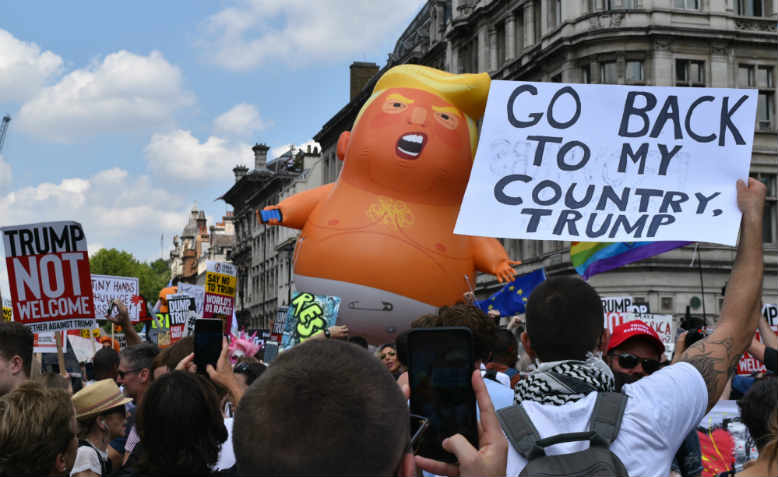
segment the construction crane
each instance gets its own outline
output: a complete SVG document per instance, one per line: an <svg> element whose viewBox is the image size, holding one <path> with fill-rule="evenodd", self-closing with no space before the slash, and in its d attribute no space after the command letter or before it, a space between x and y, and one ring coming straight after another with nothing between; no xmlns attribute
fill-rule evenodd
<svg viewBox="0 0 778 477"><path fill-rule="evenodd" d="M8 128L11 119L10 115L6 115L2 117L2 122L0 122L0 154L2 151L3 147Z"/></svg>

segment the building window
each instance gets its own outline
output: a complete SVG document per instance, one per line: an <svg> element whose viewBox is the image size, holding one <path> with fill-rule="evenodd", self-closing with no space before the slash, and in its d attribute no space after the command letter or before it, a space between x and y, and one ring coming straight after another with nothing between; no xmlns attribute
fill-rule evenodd
<svg viewBox="0 0 778 477"><path fill-rule="evenodd" d="M605 84L618 84L618 64L615 60L610 62L606 62L600 63L600 83Z"/></svg>
<svg viewBox="0 0 778 477"><path fill-rule="evenodd" d="M582 83L586 84L590 84L591 82L591 76L590 65L585 65L581 67L581 75Z"/></svg>
<svg viewBox="0 0 778 477"><path fill-rule="evenodd" d="M765 207L763 219L763 242L768 243L775 243L778 231L776 228L776 204L778 200L776 189L776 174L757 173L753 176L765 184L767 189Z"/></svg>
<svg viewBox="0 0 778 477"><path fill-rule="evenodd" d="M589 12L624 9L639 8L639 0L588 0L587 3Z"/></svg>
<svg viewBox="0 0 778 477"><path fill-rule="evenodd" d="M700 9L700 0L674 0L674 7L680 9L685 9L696 10Z"/></svg>
<svg viewBox="0 0 778 477"><path fill-rule="evenodd" d="M766 16L765 11L767 0L737 0L737 11L738 15L743 16L754 16L759 17Z"/></svg>
<svg viewBox="0 0 778 477"><path fill-rule="evenodd" d="M533 10L534 16L533 20L534 24L534 44L539 43L542 36L542 27L541 4L540 0L535 0L533 3Z"/></svg>
<svg viewBox="0 0 778 477"><path fill-rule="evenodd" d="M675 63L676 69L676 86L705 86L705 61L677 59Z"/></svg>
<svg viewBox="0 0 778 477"><path fill-rule="evenodd" d="M668 311L672 312L673 310L673 297L661 297L661 310L664 311Z"/></svg>
<svg viewBox="0 0 778 477"><path fill-rule="evenodd" d="M548 16L548 20L547 24L550 30L551 29L561 25L561 0L551 0L548 4L549 9Z"/></svg>
<svg viewBox="0 0 778 477"><path fill-rule="evenodd" d="M738 70L738 86L745 88L758 88L757 119L757 130L771 130L773 126L775 111L774 67L770 66L746 65L740 64Z"/></svg>
<svg viewBox="0 0 778 477"><path fill-rule="evenodd" d="M495 34L496 42L497 64L498 69L502 67L505 63L506 51L506 43L505 24L501 23L495 26L496 36Z"/></svg>
<svg viewBox="0 0 778 477"><path fill-rule="evenodd" d="M629 83L641 83L645 81L643 65L643 61L639 60L628 60L626 62L625 81Z"/></svg>

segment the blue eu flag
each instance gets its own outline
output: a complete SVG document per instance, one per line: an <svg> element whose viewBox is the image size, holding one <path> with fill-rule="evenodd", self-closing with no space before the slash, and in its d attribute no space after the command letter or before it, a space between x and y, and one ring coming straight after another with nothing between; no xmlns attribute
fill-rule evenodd
<svg viewBox="0 0 778 477"><path fill-rule="evenodd" d="M475 303L485 312L492 310L496 310L500 312L501 316L507 316L524 313L526 309L526 304L531 293L540 283L546 280L545 270L541 268L529 273L516 277L515 280L503 286L501 290L497 292L487 299Z"/></svg>

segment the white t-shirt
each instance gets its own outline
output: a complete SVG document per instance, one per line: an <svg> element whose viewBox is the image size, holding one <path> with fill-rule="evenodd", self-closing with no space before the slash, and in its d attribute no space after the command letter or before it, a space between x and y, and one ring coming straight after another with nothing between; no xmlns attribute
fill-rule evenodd
<svg viewBox="0 0 778 477"><path fill-rule="evenodd" d="M225 470L230 468L235 465L236 461L232 441L233 428L234 418L224 418L224 423L228 433L227 439L222 445L217 462L213 470Z"/></svg>
<svg viewBox="0 0 778 477"><path fill-rule="evenodd" d="M100 451L98 449L87 446L80 446L77 451L77 455L72 469L70 474L71 476L78 473L86 471L91 471L98 475L102 475L102 469L98 455L99 452L104 460L108 459L107 454Z"/></svg>
<svg viewBox="0 0 778 477"><path fill-rule="evenodd" d="M671 462L684 438L694 429L705 415L708 401L707 387L700 373L690 364L682 362L667 367L632 384L625 385L622 390L628 397L622 424L618 436L609 448L622 461L630 476L669 476ZM523 406L542 438L564 433L585 431L594 406L597 394L591 393L579 401L560 406L543 405L530 401L523 401ZM559 443L546 449L548 456L576 452L588 448L588 442ZM507 475L518 475L528 462L509 444Z"/></svg>

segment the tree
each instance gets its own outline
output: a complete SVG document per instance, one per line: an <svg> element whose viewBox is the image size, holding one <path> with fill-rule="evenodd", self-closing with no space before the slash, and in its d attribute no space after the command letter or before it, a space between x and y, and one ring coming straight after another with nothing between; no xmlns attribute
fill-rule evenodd
<svg viewBox="0 0 778 477"><path fill-rule="evenodd" d="M130 277L138 277L140 294L152 304L156 302L159 292L168 282L170 278L170 272L166 261L159 259L151 263L141 262L128 252L114 249L102 249L90 257L90 268L92 273L97 274Z"/></svg>

